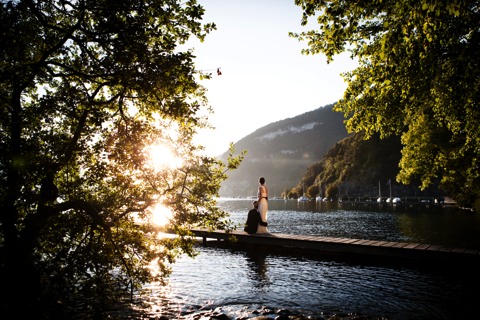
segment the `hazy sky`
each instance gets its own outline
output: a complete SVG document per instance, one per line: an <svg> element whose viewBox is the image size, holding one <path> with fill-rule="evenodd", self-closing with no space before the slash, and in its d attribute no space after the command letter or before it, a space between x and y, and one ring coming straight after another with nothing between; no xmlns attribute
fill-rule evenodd
<svg viewBox="0 0 480 320"><path fill-rule="evenodd" d="M355 67L347 55L337 57L333 63L327 64L324 55L306 56L299 51L307 45L287 36L289 31L296 32L301 31L301 9L294 5L294 0L199 0L206 10L203 22L214 22L218 29L209 34L204 42L192 44L196 57L196 70L212 70L214 74L213 79L200 82L207 88L207 96L214 112L209 121L216 129L203 132L199 137L201 143L206 146L208 154L214 156L226 151L230 142L236 142L257 129L273 122L296 116L339 100L342 96L346 86L340 74ZM215 70L221 68L222 76L217 76Z"/></svg>

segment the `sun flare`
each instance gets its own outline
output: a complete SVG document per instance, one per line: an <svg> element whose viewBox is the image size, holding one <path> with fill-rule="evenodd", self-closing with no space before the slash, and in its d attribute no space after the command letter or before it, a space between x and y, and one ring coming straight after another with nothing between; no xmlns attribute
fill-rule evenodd
<svg viewBox="0 0 480 320"><path fill-rule="evenodd" d="M160 203L157 203L152 209L152 215L151 220L152 218L152 223L158 226L166 226L170 221L172 217L172 213L171 210L164 205Z"/></svg>
<svg viewBox="0 0 480 320"><path fill-rule="evenodd" d="M150 156L153 166L157 170L170 169L179 168L183 162L181 158L177 156L173 150L168 146L164 144L156 144L148 147L148 152Z"/></svg>

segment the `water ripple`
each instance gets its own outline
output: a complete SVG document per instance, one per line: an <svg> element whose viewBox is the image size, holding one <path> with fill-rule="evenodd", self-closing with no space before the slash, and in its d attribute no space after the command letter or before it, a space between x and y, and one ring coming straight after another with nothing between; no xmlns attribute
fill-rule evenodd
<svg viewBox="0 0 480 320"><path fill-rule="evenodd" d="M177 318L187 318L205 309L220 310L232 318L249 318L256 311L271 308L293 310L301 314L329 318L324 315L355 314L366 315L370 318L404 319L436 319L471 318L478 313L475 299L480 279L478 271L467 266L455 266L451 269L433 265L428 267L391 265L324 259L317 257L278 253L261 250L236 250L219 247L199 247L200 254L194 259L183 257L173 266L173 273L166 287L150 285L152 310L167 310ZM302 210L293 208L297 203L281 203L272 205L268 217L270 232L395 241L403 241L452 244L464 243L480 247L476 240L480 223L476 217L453 216L446 214L334 210ZM232 218L239 226L245 221L249 206L248 202L224 203ZM470 234L470 242L462 232Z"/></svg>

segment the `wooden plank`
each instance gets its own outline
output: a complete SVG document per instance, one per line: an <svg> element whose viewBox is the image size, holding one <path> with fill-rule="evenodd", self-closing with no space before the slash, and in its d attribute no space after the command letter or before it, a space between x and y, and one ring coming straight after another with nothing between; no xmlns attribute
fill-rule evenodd
<svg viewBox="0 0 480 320"><path fill-rule="evenodd" d="M439 251L442 247L443 246L437 245L431 245L426 249L428 250L435 251Z"/></svg>
<svg viewBox="0 0 480 320"><path fill-rule="evenodd" d="M385 246L389 244L389 242L383 241L379 241L377 244L377 246Z"/></svg>
<svg viewBox="0 0 480 320"><path fill-rule="evenodd" d="M369 240L371 241L366 241L368 242L364 243L364 245L375 246L380 246L378 245L384 242L375 241L373 240Z"/></svg>
<svg viewBox="0 0 480 320"><path fill-rule="evenodd" d="M402 248L408 245L408 243L400 242L399 242L395 244L391 247Z"/></svg>
<svg viewBox="0 0 480 320"><path fill-rule="evenodd" d="M381 246L386 247L392 247L400 242L386 242Z"/></svg>
<svg viewBox="0 0 480 320"><path fill-rule="evenodd" d="M426 244L421 244L419 245L414 249L419 250L423 250L428 248L432 245Z"/></svg>
<svg viewBox="0 0 480 320"><path fill-rule="evenodd" d="M362 245L367 243L369 241L367 240L356 240L356 241L351 243L351 244Z"/></svg>
<svg viewBox="0 0 480 320"><path fill-rule="evenodd" d="M403 247L403 248L408 249L414 249L420 245L421 244L415 243L409 243L409 244Z"/></svg>

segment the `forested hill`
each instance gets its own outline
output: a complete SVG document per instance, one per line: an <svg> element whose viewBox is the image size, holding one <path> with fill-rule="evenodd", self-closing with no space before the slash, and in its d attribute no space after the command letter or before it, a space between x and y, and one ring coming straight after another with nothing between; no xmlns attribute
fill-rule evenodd
<svg viewBox="0 0 480 320"><path fill-rule="evenodd" d="M393 197L443 197L436 184L423 191L419 189L420 181L411 181L410 186L397 183L395 178L399 172L399 163L401 156L401 148L400 137L392 136L382 140L376 134L368 140L364 140L364 135L360 133L350 136L336 143L321 160L310 166L304 173L296 186L286 194L288 198L296 198L302 194L305 188L307 197L315 197L321 193L322 197L332 198L343 197L378 197L380 192L383 197L389 196L391 188Z"/></svg>
<svg viewBox="0 0 480 320"><path fill-rule="evenodd" d="M297 185L309 166L321 159L334 144L348 136L345 128L343 114L333 111L333 104L331 104L303 114L267 125L257 130L235 143L235 149L239 152L247 149L247 154L239 169L229 173L229 178L223 183L220 192L220 196L248 196L255 195L258 187L258 177L264 176L270 189L270 197L279 196L284 189L289 189ZM225 160L227 156L227 152L220 157Z"/></svg>

